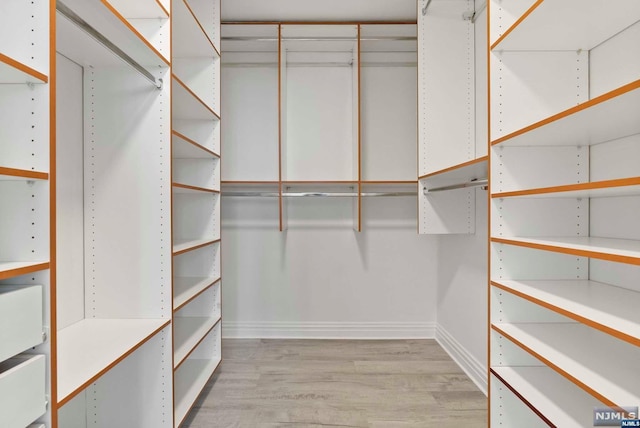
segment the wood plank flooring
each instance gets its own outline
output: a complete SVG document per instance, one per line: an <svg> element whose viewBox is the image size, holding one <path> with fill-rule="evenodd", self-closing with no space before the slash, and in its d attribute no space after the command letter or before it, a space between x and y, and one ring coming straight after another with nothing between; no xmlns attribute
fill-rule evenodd
<svg viewBox="0 0 640 428"><path fill-rule="evenodd" d="M182 428L231 428L320 427L413 428L448 427L483 428L487 426L487 399L434 340L353 341L349 340L251 340L229 339L223 341L223 362L218 372L208 384Z"/></svg>

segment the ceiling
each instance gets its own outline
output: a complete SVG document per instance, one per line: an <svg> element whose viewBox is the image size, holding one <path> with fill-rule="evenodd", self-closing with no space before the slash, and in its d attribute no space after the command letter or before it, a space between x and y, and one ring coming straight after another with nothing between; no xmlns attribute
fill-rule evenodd
<svg viewBox="0 0 640 428"><path fill-rule="evenodd" d="M237 21L371 21L416 21L417 0L222 0L222 22Z"/></svg>

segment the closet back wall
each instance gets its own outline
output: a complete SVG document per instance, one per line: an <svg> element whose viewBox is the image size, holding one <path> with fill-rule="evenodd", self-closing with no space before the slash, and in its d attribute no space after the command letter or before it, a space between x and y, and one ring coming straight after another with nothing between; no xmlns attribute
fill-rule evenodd
<svg viewBox="0 0 640 428"><path fill-rule="evenodd" d="M224 291L223 308L223 334L228 337L378 338L429 337L435 336L437 262L436 238L417 235L417 197L363 197L358 221L357 198L343 197L285 198L283 232L279 231L280 213L279 197L224 197L225 189L278 193L280 185L283 191L348 192L405 191L417 189L416 178L417 81L415 52L399 52L382 60L388 39L377 46L370 39L385 37L384 29L363 27L363 56L358 56L357 42L319 50L315 45L305 54L298 45L283 43L281 75L278 70L278 26L227 28L228 51L222 43L222 114L226 121L222 134L224 159L222 167L223 182L222 231L225 248L222 254ZM329 76L343 75L343 90L326 92ZM282 150L279 154L278 90L282 93ZM314 67L318 78L301 82L299 74ZM401 29L388 28L389 34L407 48ZM259 43L239 40L247 36L263 38ZM286 180L314 180L314 184L290 183ZM359 112L362 134L350 134L357 129ZM392 181L383 186L370 181ZM331 114L318 115L314 108ZM283 25L283 37L288 37L287 28ZM306 54L304 64L295 63ZM340 111L339 120L330 119ZM358 76L358 61L363 63Z"/></svg>

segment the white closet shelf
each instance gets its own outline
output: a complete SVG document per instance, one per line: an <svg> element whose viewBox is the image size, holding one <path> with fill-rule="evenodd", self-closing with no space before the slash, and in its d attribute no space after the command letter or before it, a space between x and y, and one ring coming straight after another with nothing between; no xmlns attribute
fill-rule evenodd
<svg viewBox="0 0 640 428"><path fill-rule="evenodd" d="M492 145L500 144L507 146L540 146L569 145L581 146L592 145L640 133L640 79L628 84L528 126L492 141Z"/></svg>
<svg viewBox="0 0 640 428"><path fill-rule="evenodd" d="M170 320L162 319L85 319L60 330L57 335L58 345L57 367L58 377L58 405L63 405L125 358L131 354L148 340L170 324Z"/></svg>
<svg viewBox="0 0 640 428"><path fill-rule="evenodd" d="M524 323L520 324L494 323L491 328L546 364L560 374L606 405L611 406L629 406L640 402L640 371L628 371L632 367L636 367L640 358L640 349L578 323ZM615 364L612 364L611 356L615 356Z"/></svg>
<svg viewBox="0 0 640 428"><path fill-rule="evenodd" d="M640 265L640 241L623 239L588 237L517 237L503 238L491 237L492 242L518 246L542 250L563 253L583 257L587 257L635 265Z"/></svg>
<svg viewBox="0 0 640 428"><path fill-rule="evenodd" d="M201 57L220 57L219 51L206 33L202 25L193 10L185 0L175 0L173 3L174 9L172 18L173 22L173 57L178 58Z"/></svg>
<svg viewBox="0 0 640 428"><path fill-rule="evenodd" d="M172 102L174 114L174 119L192 119L219 121L220 117L216 112L201 99L183 82L179 78L172 74Z"/></svg>
<svg viewBox="0 0 640 428"><path fill-rule="evenodd" d="M40 83L48 83L48 77L47 75L28 66L10 57L0 53L0 84Z"/></svg>
<svg viewBox="0 0 640 428"><path fill-rule="evenodd" d="M218 277L175 277L173 283L174 294L173 303L173 310L177 311L202 293L219 282L222 278Z"/></svg>
<svg viewBox="0 0 640 428"><path fill-rule="evenodd" d="M483 179L487 178L488 168L488 156L484 156L479 158L468 161L426 174L419 177L419 181L422 186L428 188L448 186L466 182L476 179Z"/></svg>
<svg viewBox="0 0 640 428"><path fill-rule="evenodd" d="M220 155L193 140L174 130L172 133L172 157L180 159L185 158L205 158L207 159L220 158Z"/></svg>
<svg viewBox="0 0 640 428"><path fill-rule="evenodd" d="M591 49L628 27L640 19L640 3L636 0L617 0L614 8L609 0L537 0L490 48L495 51L508 50L565 50L574 51Z"/></svg>
<svg viewBox="0 0 640 428"><path fill-rule="evenodd" d="M206 337L220 321L222 317L182 317L176 316L173 323L174 345L174 368L178 368L189 356Z"/></svg>
<svg viewBox="0 0 640 428"><path fill-rule="evenodd" d="M502 280L492 281L492 285L498 288L597 329L636 346L640 346L640 313L637 309L640 305L640 293L620 287L589 280L541 280L529 281Z"/></svg>
<svg viewBox="0 0 640 428"><path fill-rule="evenodd" d="M555 197L560 198L582 198L597 197L630 196L640 195L640 177L632 177L621 179L609 180L597 182L583 183L542 188L496 193L492 194L492 198L528 197L547 198Z"/></svg>
<svg viewBox="0 0 640 428"><path fill-rule="evenodd" d="M218 190L207 188L178 183L173 183L172 186L174 192L179 193L203 194L202 193L218 194L221 192Z"/></svg>
<svg viewBox="0 0 640 428"><path fill-rule="evenodd" d="M134 1L128 0L110 0L111 4L126 18L131 19L155 19L153 18L165 19L169 18L169 13L161 3L157 0L138 0Z"/></svg>
<svg viewBox="0 0 640 428"><path fill-rule="evenodd" d="M24 262L20 262L0 261L0 280L6 279L39 271L49 269L49 262L44 261Z"/></svg>
<svg viewBox="0 0 640 428"><path fill-rule="evenodd" d="M492 367L491 373L511 390L515 390L520 397L529 407L534 409L556 427L571 428L581 428L593 425L592 411L595 406L603 406L600 402L560 376L548 367Z"/></svg>
<svg viewBox="0 0 640 428"><path fill-rule="evenodd" d="M34 171L1 167L0 165L0 180L48 180L49 174L45 172Z"/></svg>
<svg viewBox="0 0 640 428"><path fill-rule="evenodd" d="M152 66L167 67L171 62L160 52L120 13L116 7L106 0L65 0L60 2L70 9L84 21L95 29L139 64L146 66ZM95 56L93 52L86 52L79 55L72 55L73 58L91 57ZM65 46L64 49L75 49L71 46ZM124 0L118 0L124 4Z"/></svg>
<svg viewBox="0 0 640 428"><path fill-rule="evenodd" d="M173 252L173 256L178 255L220 242L220 238L215 238L211 238L203 239L174 239Z"/></svg>
<svg viewBox="0 0 640 428"><path fill-rule="evenodd" d="M215 372L221 361L221 358L216 359L188 359L176 370L174 378L175 402L175 416L176 426L181 426L184 419L207 382Z"/></svg>

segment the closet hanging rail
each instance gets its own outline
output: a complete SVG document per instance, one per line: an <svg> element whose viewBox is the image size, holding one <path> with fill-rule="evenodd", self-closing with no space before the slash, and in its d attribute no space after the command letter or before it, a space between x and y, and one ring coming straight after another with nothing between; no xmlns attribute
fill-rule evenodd
<svg viewBox="0 0 640 428"><path fill-rule="evenodd" d="M466 182L445 186L431 188L424 188L423 191L425 196L429 193L433 193L443 191L453 190L466 188L481 187L486 190L488 183L488 179L477 179Z"/></svg>
<svg viewBox="0 0 640 428"><path fill-rule="evenodd" d="M329 36L325 37L283 37L282 41L344 41L348 42L357 41L357 37L334 37ZM276 42L280 39L276 37L243 36L242 36L224 36L220 39L223 41L249 41L272 42ZM378 36L376 37L361 37L360 41L417 41L417 36Z"/></svg>
<svg viewBox="0 0 640 428"><path fill-rule="evenodd" d="M416 196L417 192L406 191L408 192L364 192L360 193L354 192L286 192L282 193L282 197L358 197L359 195L365 197L393 197ZM227 192L223 191L221 196L230 197L279 197L281 193L275 192L262 192L240 191L231 191Z"/></svg>
<svg viewBox="0 0 640 428"><path fill-rule="evenodd" d="M59 13L86 33L138 72L155 86L161 90L163 83L162 79L156 79L151 72L137 62L114 44L97 30L90 25L65 5L58 1L56 4L56 9Z"/></svg>

